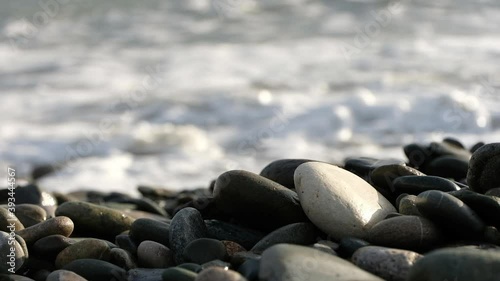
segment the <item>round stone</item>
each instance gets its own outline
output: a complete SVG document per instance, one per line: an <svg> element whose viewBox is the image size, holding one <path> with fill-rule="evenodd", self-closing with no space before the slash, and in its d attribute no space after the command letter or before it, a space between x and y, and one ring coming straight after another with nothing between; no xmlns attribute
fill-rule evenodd
<svg viewBox="0 0 500 281"><path fill-rule="evenodd" d="M137 244L132 240L128 234L120 234L115 237L115 244L119 247L129 252L134 255L138 254L137 253Z"/></svg>
<svg viewBox="0 0 500 281"><path fill-rule="evenodd" d="M304 163L313 161L314 160L300 159L283 159L274 161L266 166L260 173L260 175L282 185L282 186L286 187L290 189L295 189L294 176L295 171L298 166Z"/></svg>
<svg viewBox="0 0 500 281"><path fill-rule="evenodd" d="M300 245L305 245L314 244L317 240L320 234L318 230L313 224L304 222L305 223L296 223L284 226L272 232L266 236L255 245L251 250L253 252L259 254L268 248L276 244L282 243L286 243Z"/></svg>
<svg viewBox="0 0 500 281"><path fill-rule="evenodd" d="M215 184L214 193L215 203L218 209L223 212L256 229L270 231L282 226L297 222L308 221L300 205L297 194L293 191L277 183L266 178L250 172L239 170L233 170L222 174L218 178Z"/></svg>
<svg viewBox="0 0 500 281"><path fill-rule="evenodd" d="M16 239L16 237L13 232L6 232L0 231L0 253L2 253L0 256L0 273L12 274L18 270L24 263L28 257L28 253L24 250L22 246Z"/></svg>
<svg viewBox="0 0 500 281"><path fill-rule="evenodd" d="M66 202L57 208L56 215L69 217L75 224L75 231L79 233L84 233L92 235L92 237L101 236L104 238L108 238L114 241L115 236L127 230L129 230L133 222L133 219L119 211L105 207L85 202Z"/></svg>
<svg viewBox="0 0 500 281"><path fill-rule="evenodd" d="M162 275L162 280L165 281L193 281L197 278L197 274L189 270L182 268L177 267L173 267L165 270Z"/></svg>
<svg viewBox="0 0 500 281"><path fill-rule="evenodd" d="M24 229L25 227L22 223L17 217L16 214L12 213L6 209L1 207L0 208L0 231L9 232L14 231L18 231Z"/></svg>
<svg viewBox="0 0 500 281"><path fill-rule="evenodd" d="M46 281L86 281L86 279L79 275L71 271L65 270L57 270L55 271L54 271L48 275Z"/></svg>
<svg viewBox="0 0 500 281"><path fill-rule="evenodd" d="M184 263L183 254L184 248L194 240L207 237L207 229L203 219L199 211L193 208L184 208L177 213L172 220L169 229L169 243L170 247L174 253L176 264Z"/></svg>
<svg viewBox="0 0 500 281"><path fill-rule="evenodd" d="M428 250L433 248L440 244L443 240L443 235L440 229L430 220L416 216L400 216L384 220L375 225L369 232L369 236L368 241L375 245L395 248L412 250L420 252Z"/></svg>
<svg viewBox="0 0 500 281"><path fill-rule="evenodd" d="M67 247L75 243L71 238L66 237L62 235L51 235L40 239L36 241L33 245L33 251L40 256L50 257L54 257Z"/></svg>
<svg viewBox="0 0 500 281"><path fill-rule="evenodd" d="M390 281L405 281L411 268L418 259L422 257L422 255L411 251L396 249L374 246L369 246L358 249L354 254L351 259L355 265L384 279Z"/></svg>
<svg viewBox="0 0 500 281"><path fill-rule="evenodd" d="M131 226L129 236L138 244L146 240L154 241L169 247L169 228L170 224L152 219L145 218L141 218L134 221Z"/></svg>
<svg viewBox="0 0 500 281"><path fill-rule="evenodd" d="M138 262L141 267L152 268L166 268L175 265L172 251L165 246L159 243L152 241L143 241L139 246L137 250Z"/></svg>
<svg viewBox="0 0 500 281"><path fill-rule="evenodd" d="M259 276L260 280L273 281L284 281L307 280L323 281L340 280L375 281L382 281L382 279L357 267L344 259L307 247L288 244L279 244L271 247L264 251L260 264Z"/></svg>
<svg viewBox="0 0 500 281"><path fill-rule="evenodd" d="M231 270L227 270L222 268L215 267L212 267L205 269L199 273L195 280L196 281L218 281L222 280L227 281L247 281L247 279L245 278L237 272Z"/></svg>
<svg viewBox="0 0 500 281"><path fill-rule="evenodd" d="M199 273L202 269L201 265L193 263L184 263L179 265L176 267L186 269L191 271L195 273Z"/></svg>
<svg viewBox="0 0 500 281"><path fill-rule="evenodd" d="M47 214L45 210L41 207L37 205L29 204L21 204L16 206L16 215L25 227L29 227L37 224L46 220L47 218Z"/></svg>
<svg viewBox="0 0 500 281"><path fill-rule="evenodd" d="M17 232L26 242L29 245L31 245L41 238L57 234L62 235L68 237L72 234L74 227L73 221L69 218L64 216L57 216L59 217L52 218Z"/></svg>
<svg viewBox="0 0 500 281"><path fill-rule="evenodd" d="M452 195L436 190L432 190L418 194L417 207L421 214L438 225L442 229L459 238L471 238L480 236L486 226L476 213L460 200Z"/></svg>
<svg viewBox="0 0 500 281"><path fill-rule="evenodd" d="M191 242L185 247L183 252L184 260L188 262L192 262L200 265L217 259L221 260L225 260L227 257L227 252L225 246L221 241L213 239L207 238L201 238L195 240Z"/></svg>
<svg viewBox="0 0 500 281"><path fill-rule="evenodd" d="M249 259L244 262L238 267L238 271L241 275L249 280L258 280L258 276L260 267L260 260L253 259Z"/></svg>
<svg viewBox="0 0 500 281"><path fill-rule="evenodd" d="M491 143L483 146L474 152L470 160L467 175L467 182L472 189L480 193L485 193L490 189L500 187L500 175L498 171L500 170L500 143Z"/></svg>
<svg viewBox="0 0 500 281"><path fill-rule="evenodd" d="M466 178L468 169L469 161L465 159L455 156L442 156L432 160L427 166L425 170L427 174L433 175L445 178L451 178L457 181L460 181Z"/></svg>
<svg viewBox="0 0 500 281"><path fill-rule="evenodd" d="M89 238L91 239L86 239L73 244L67 247L58 254L56 258L55 263L56 268L61 268L73 261L79 259L96 259L100 260L109 261L110 255L110 248L106 242L102 240Z"/></svg>
<svg viewBox="0 0 500 281"><path fill-rule="evenodd" d="M100 260L92 259L79 259L71 262L63 267L64 271L65 270L71 271L81 276L89 281L117 280L127 280L127 276L126 271L119 267L108 262Z"/></svg>
<svg viewBox="0 0 500 281"><path fill-rule="evenodd" d="M407 281L432 281L455 280L496 281L500 275L500 251L489 251L466 248L448 248L434 251L426 255L418 261L411 269Z"/></svg>
<svg viewBox="0 0 500 281"><path fill-rule="evenodd" d="M354 174L339 167L323 163L311 162L300 165L295 172L295 179L296 187L302 207L309 218L319 229L331 236L334 240L339 240L345 237L352 237L363 238L367 237L368 231L372 226L383 219L390 213L396 211L393 205L379 193L369 184Z"/></svg>

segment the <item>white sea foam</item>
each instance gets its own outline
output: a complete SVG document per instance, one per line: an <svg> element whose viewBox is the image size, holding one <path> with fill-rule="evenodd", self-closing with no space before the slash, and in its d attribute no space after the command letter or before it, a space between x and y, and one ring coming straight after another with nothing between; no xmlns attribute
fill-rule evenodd
<svg viewBox="0 0 500 281"><path fill-rule="evenodd" d="M20 0L12 4L0 4L0 164L16 166L20 176L27 176L35 164L66 164L66 168L40 181L47 189L64 191L85 188L133 192L138 184L162 185L177 188L204 186L227 169L243 169L258 172L270 161L280 158L310 158L339 163L349 155L404 158L401 145L411 142L427 142L454 135L470 146L476 141L496 142L500 138L499 87L499 44L500 8L498 2L484 1L473 4L466 1L451 5L444 1L402 1L402 8L382 25L377 15L388 10L388 1L344 1L316 2L298 0L265 2L212 0L174 1L70 1L45 23L36 25L32 16L43 10L36 2ZM377 23L380 30L371 33L364 27ZM28 35L29 23L36 31Z"/></svg>

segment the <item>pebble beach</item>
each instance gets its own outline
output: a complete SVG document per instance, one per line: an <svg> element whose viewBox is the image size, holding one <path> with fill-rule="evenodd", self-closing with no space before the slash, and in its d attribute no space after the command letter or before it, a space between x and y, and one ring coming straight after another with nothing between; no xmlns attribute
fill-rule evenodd
<svg viewBox="0 0 500 281"><path fill-rule="evenodd" d="M0 280L73 281L123 281L297 281L302 280L337 281L441 281L445 280L498 281L500 276L500 143L479 143L467 149L458 139L447 138L440 142L406 144L402 147L407 159L356 157L348 158L342 164L303 159L282 159L271 162L258 174L243 170L225 171L205 188L179 191L150 186L138 186L140 196L97 190L70 192L48 192L34 182L11 189L0 190L0 253ZM15 200L8 200L12 190ZM4 255L10 251L14 252L13 257Z"/></svg>

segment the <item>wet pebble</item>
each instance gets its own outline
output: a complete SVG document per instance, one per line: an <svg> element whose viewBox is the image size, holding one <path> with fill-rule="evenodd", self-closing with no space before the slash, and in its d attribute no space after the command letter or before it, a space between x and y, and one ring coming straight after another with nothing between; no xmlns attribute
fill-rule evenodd
<svg viewBox="0 0 500 281"><path fill-rule="evenodd" d="M139 246L137 250L138 263L141 267L152 268L166 268L175 265L173 253L170 249L162 244L152 241L143 241Z"/></svg>

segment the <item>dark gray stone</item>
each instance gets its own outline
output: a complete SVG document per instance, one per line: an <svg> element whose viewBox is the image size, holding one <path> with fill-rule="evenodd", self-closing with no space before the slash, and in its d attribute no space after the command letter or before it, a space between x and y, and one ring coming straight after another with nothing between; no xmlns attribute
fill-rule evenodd
<svg viewBox="0 0 500 281"><path fill-rule="evenodd" d="M79 259L71 262L63 267L63 269L74 272L90 281L117 280L127 280L126 275L126 271L119 267L108 262L100 260L92 259Z"/></svg>
<svg viewBox="0 0 500 281"><path fill-rule="evenodd" d="M451 178L457 181L460 181L466 178L469 164L468 160L460 158L456 156L442 156L432 160L426 167L425 172L430 175L433 175L445 178Z"/></svg>
<svg viewBox="0 0 500 281"><path fill-rule="evenodd" d="M55 263L56 268L62 268L66 265L75 260L80 259L96 259L100 260L109 261L110 255L110 248L108 244L103 240L90 238L91 239L86 239L73 244L67 247L58 254Z"/></svg>
<svg viewBox="0 0 500 281"><path fill-rule="evenodd" d="M215 239L205 238L201 238L195 240L191 242L184 248L183 254L185 262L190 262L195 263L200 265L217 259L224 260L228 257L225 245L220 241Z"/></svg>
<svg viewBox="0 0 500 281"><path fill-rule="evenodd" d="M131 226L129 234L131 238L137 245L146 240L154 241L169 247L169 231L170 223L162 222L152 219L146 218L142 218L134 221Z"/></svg>
<svg viewBox="0 0 500 281"><path fill-rule="evenodd" d="M287 243L291 244L304 245L314 244L317 240L320 233L318 229L311 223L307 223L296 223L284 226L272 232L266 236L255 245L251 250L253 252L259 254L268 248L274 245L282 243Z"/></svg>
<svg viewBox="0 0 500 281"><path fill-rule="evenodd" d="M458 191L449 193L463 202L479 215L483 221L489 225L495 226L500 229L500 198L498 197L479 194L475 192L468 190L462 190Z"/></svg>
<svg viewBox="0 0 500 281"><path fill-rule="evenodd" d="M56 215L69 217L75 223L75 232L88 234L89 236L101 238L106 238L111 241L114 241L115 236L127 230L129 230L134 220L120 211L93 204L84 202L66 202L57 208Z"/></svg>
<svg viewBox="0 0 500 281"><path fill-rule="evenodd" d="M375 245L416 251L421 252L435 248L438 245L442 243L444 237L440 229L431 221L425 218L414 216L401 216L399 217L395 217L381 221L372 227L369 232L369 242Z"/></svg>
<svg viewBox="0 0 500 281"><path fill-rule="evenodd" d="M51 235L40 239L36 241L33 245L33 251L40 256L51 257L55 257L56 255L67 247L75 243L72 239L62 235Z"/></svg>
<svg viewBox="0 0 500 281"><path fill-rule="evenodd" d="M16 206L16 215L17 217L22 223L25 227L29 227L44 221L47 219L47 215L46 210L37 205L29 204L21 204Z"/></svg>
<svg viewBox="0 0 500 281"><path fill-rule="evenodd" d="M351 237L341 238L338 249L336 251L339 256L346 259L350 259L354 252L363 247L369 246L371 244L370 243L364 240L357 238L356 238Z"/></svg>
<svg viewBox="0 0 500 281"><path fill-rule="evenodd" d="M424 192L418 195L417 206L418 209L421 214L438 225L442 229L449 233L450 237L465 238L472 238L481 236L486 225L484 223L476 213L459 199L449 194L439 191L433 190Z"/></svg>
<svg viewBox="0 0 500 281"><path fill-rule="evenodd" d="M432 281L455 280L494 281L499 280L500 272L500 251L490 251L462 248L449 248L435 251L426 255L418 261L411 269L407 281Z"/></svg>
<svg viewBox="0 0 500 281"><path fill-rule="evenodd" d="M394 202L398 194L396 193L395 188L393 183L397 178L405 176L423 176L426 175L417 170L404 164L393 164L387 165L380 166L374 169L370 174L370 181L377 190L378 191L391 202Z"/></svg>
<svg viewBox="0 0 500 281"><path fill-rule="evenodd" d="M162 275L165 270L166 269L153 269L135 268L137 269L132 269L128 271L128 279L124 279L123 281L156 281L162 280ZM117 281L121 281L123 280L115 280Z"/></svg>
<svg viewBox="0 0 500 281"><path fill-rule="evenodd" d="M193 208L184 208L177 213L172 220L169 229L169 242L170 248L175 252L175 260L177 264L183 263L183 252L185 247L194 240L201 238L206 238L208 235L206 226L200 212Z"/></svg>
<svg viewBox="0 0 500 281"><path fill-rule="evenodd" d="M46 281L86 281L88 280L79 275L71 271L63 270L57 270L52 272L47 276L47 277Z"/></svg>
<svg viewBox="0 0 500 281"><path fill-rule="evenodd" d="M483 146L476 151L475 151L470 160L467 175L467 182L472 189L480 193L484 193L491 189L500 187L500 143L491 143Z"/></svg>
<svg viewBox="0 0 500 281"><path fill-rule="evenodd" d="M234 170L225 173L219 176L215 185L214 196L217 208L222 212L224 212L255 228L269 231L291 223L309 221L301 208L297 194L293 191L275 182L261 176L246 171L238 170Z"/></svg>
<svg viewBox="0 0 500 281"><path fill-rule="evenodd" d="M350 281L354 280L359 281L381 281L384 280L357 267L351 263L340 258L308 247L286 244L278 244L269 248L263 253L260 265L259 276L260 280L273 281L301 281L305 280L324 281Z"/></svg>
<svg viewBox="0 0 500 281"><path fill-rule="evenodd" d="M148 241L146 240L141 243L138 248L137 251L138 262L141 267L150 268L165 268L170 267L175 265L173 252L167 247L159 243L152 241Z"/></svg>
<svg viewBox="0 0 500 281"><path fill-rule="evenodd" d="M265 236L265 233L260 231L225 222L218 220L205 220L205 222L208 232L209 237L219 240L224 240L233 241L239 244L248 249L252 248L253 246Z"/></svg>
<svg viewBox="0 0 500 281"><path fill-rule="evenodd" d="M265 167L260 173L260 175L282 185L282 186L286 187L290 189L295 189L294 176L295 169L300 165L304 163L313 161L314 160L302 159L283 159L277 160L272 162Z"/></svg>
<svg viewBox="0 0 500 281"><path fill-rule="evenodd" d="M396 193L400 194L405 193L416 195L429 190L438 190L446 192L451 191L455 191L460 190L460 187L454 183L454 182L444 178L435 176L403 176L399 177L393 181L393 185Z"/></svg>

